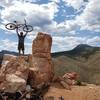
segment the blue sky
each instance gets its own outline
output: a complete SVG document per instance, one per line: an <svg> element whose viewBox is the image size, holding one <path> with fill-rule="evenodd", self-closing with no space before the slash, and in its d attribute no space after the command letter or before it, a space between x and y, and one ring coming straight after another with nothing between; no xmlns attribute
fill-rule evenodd
<svg viewBox="0 0 100 100"><path fill-rule="evenodd" d="M64 51L69 50L75 47L79 44L88 44L94 46L100 46L100 0L0 0L0 51L3 50L9 50L17 52L17 45L18 41L17 36L15 31L10 31L5 28L5 24L9 23L7 22L12 22L15 20L19 22L19 23L23 23L24 21L24 19L26 19L28 24L32 25L34 28L33 32L28 33L28 34L25 40L25 52L27 53L31 53L31 50L32 42L36 36L39 31L41 31L51 35L53 39L52 52Z"/></svg>

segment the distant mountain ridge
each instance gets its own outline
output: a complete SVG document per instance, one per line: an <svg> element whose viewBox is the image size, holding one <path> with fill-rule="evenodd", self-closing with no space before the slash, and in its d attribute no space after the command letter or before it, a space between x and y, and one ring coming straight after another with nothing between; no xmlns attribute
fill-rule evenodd
<svg viewBox="0 0 100 100"><path fill-rule="evenodd" d="M100 47L95 47L85 44L81 44L77 46L73 49L68 51L58 52L52 53L52 55L53 57L64 56L62 55L72 57L74 58L80 56L86 58L87 58L92 54L98 51L100 51Z"/></svg>
<svg viewBox="0 0 100 100"><path fill-rule="evenodd" d="M73 49L68 51L57 52L53 53L52 52L52 57L61 56L59 55L69 56L67 55L71 56L72 54L72 56L81 55L83 51L86 51L92 53L96 51L100 51L100 47L95 47L85 44L81 44L77 46ZM9 54L13 55L18 56L18 53L13 51L3 50L1 52L0 50L0 55ZM83 54L84 56L84 53Z"/></svg>
<svg viewBox="0 0 100 100"><path fill-rule="evenodd" d="M13 51L3 50L0 52L0 55L5 55L6 54L18 56L18 53Z"/></svg>

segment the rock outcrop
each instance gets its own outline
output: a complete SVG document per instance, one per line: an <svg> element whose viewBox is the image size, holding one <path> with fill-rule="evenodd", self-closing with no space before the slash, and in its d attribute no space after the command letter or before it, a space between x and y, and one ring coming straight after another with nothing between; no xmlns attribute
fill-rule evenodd
<svg viewBox="0 0 100 100"><path fill-rule="evenodd" d="M42 84L46 82L47 83L51 81L53 77L53 68L52 64L51 51L52 39L50 35L42 33L38 33L38 34L35 40L33 40L32 51L32 55L24 56L15 57L11 56L7 56L3 57L2 66L0 70L0 90L6 90L4 91L14 92L18 90L25 90L27 84L28 84L32 87L37 87L37 86Z"/></svg>
<svg viewBox="0 0 100 100"><path fill-rule="evenodd" d="M32 57L30 57L30 64L31 62L30 71L30 75L31 85L34 86L38 85L42 83L51 81L53 77L53 68L52 64L51 51L52 39L50 35L39 32L37 36L33 42L32 47Z"/></svg>
<svg viewBox="0 0 100 100"><path fill-rule="evenodd" d="M11 61L11 60L16 58L16 56L8 54L3 54L5 55L0 55L0 68L2 66L6 66L9 61Z"/></svg>
<svg viewBox="0 0 100 100"><path fill-rule="evenodd" d="M23 91L21 90L25 90L27 82L28 75L29 71L29 65L28 67L29 64L25 61L24 57L20 56L21 57L16 57L16 59L13 59L9 62L8 63L6 66L2 66L1 70L0 71L0 90L3 90L9 92L14 92L18 90Z"/></svg>

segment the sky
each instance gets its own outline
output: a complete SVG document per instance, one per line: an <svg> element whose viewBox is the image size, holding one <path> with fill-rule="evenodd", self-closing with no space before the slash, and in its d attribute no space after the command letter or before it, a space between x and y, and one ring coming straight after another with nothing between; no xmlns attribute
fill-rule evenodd
<svg viewBox="0 0 100 100"><path fill-rule="evenodd" d="M20 23L24 23L24 19L26 19L27 23L28 24L33 26L34 30L28 34L25 40L25 53L30 53L32 52L31 48L32 46L32 42L35 38L38 32L43 32L51 35L53 40L52 47L52 52L66 51L69 50L73 49L75 47L80 44L88 44L92 46L99 46L100 48L100 0L0 0L0 51L3 50L8 50L17 52L17 50L18 38L16 33L15 30L11 31L6 29L5 26L7 23L15 21L15 20Z"/></svg>

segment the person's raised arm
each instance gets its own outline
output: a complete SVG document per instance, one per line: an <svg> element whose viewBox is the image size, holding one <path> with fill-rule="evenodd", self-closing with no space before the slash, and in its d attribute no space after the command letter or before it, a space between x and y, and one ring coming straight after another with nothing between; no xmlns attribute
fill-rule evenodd
<svg viewBox="0 0 100 100"><path fill-rule="evenodd" d="M18 32L18 28L16 28L16 32L18 36L20 36Z"/></svg>
<svg viewBox="0 0 100 100"><path fill-rule="evenodd" d="M25 38L28 32L26 32L24 36Z"/></svg>

